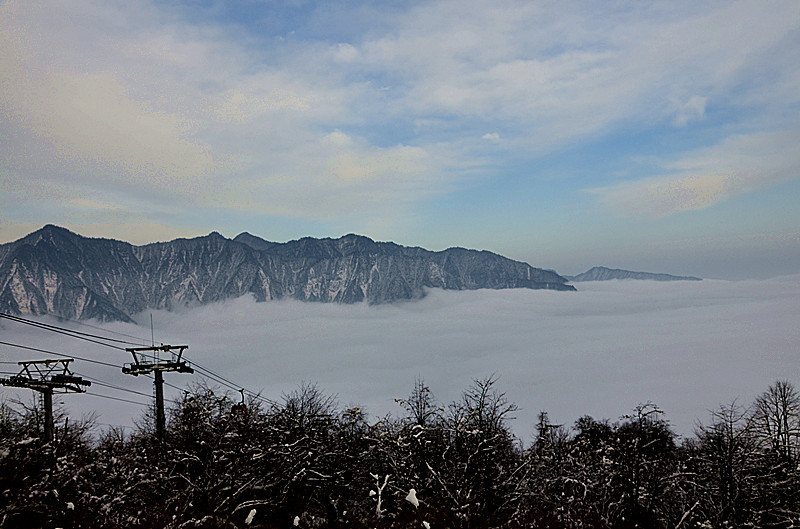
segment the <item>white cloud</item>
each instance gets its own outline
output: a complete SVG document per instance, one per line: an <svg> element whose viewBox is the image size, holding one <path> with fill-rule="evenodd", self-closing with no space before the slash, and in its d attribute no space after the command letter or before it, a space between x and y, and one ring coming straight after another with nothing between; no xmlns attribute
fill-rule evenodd
<svg viewBox="0 0 800 529"><path fill-rule="evenodd" d="M586 191L599 197L600 201L608 210L623 216L639 216L659 218L682 212L704 209L725 199L767 187L796 178L800 175L800 155L794 147L800 139L800 129L731 137L717 145L687 153L678 160L664 165L675 173L625 182L610 186L588 189Z"/></svg>
<svg viewBox="0 0 800 529"><path fill-rule="evenodd" d="M359 53L358 49L354 46L348 43L340 43L336 45L334 52L334 61L344 63L349 63L355 61L359 57Z"/></svg>
<svg viewBox="0 0 800 529"><path fill-rule="evenodd" d="M215 189L227 186L224 192L209 197L215 204L232 209L276 215L320 219L378 217L386 218L398 214L412 201L440 193L452 177L448 172L450 153L442 149L437 150L407 145L378 147L361 138L335 130L326 134L299 133L294 136L295 144L286 150L280 151L281 142L264 148L264 152L237 161L241 164L229 174L218 176L219 182Z"/></svg>
<svg viewBox="0 0 800 529"><path fill-rule="evenodd" d="M710 4L694 11L673 4L670 9L634 6L628 9L564 10L554 5L522 3L436 2L422 5L399 19L396 32L361 44L366 63L404 84L406 97L397 103L414 114L456 116L465 121L503 122L515 125L518 140L528 148L551 149L629 123L672 121L681 125L703 116L710 97L723 106L772 88L777 80L761 81L752 72L767 68L780 79L794 77L782 49L787 33L797 28L797 5L781 4L782 9L768 10L746 2ZM784 94L796 103L799 96Z"/></svg>
<svg viewBox="0 0 800 529"><path fill-rule="evenodd" d="M114 181L124 184L167 189L182 185L187 181L206 175L213 169L213 161L205 147L184 137L185 128L178 117L151 110L144 105L128 98L120 85L112 77L103 75L65 75L41 76L22 78L27 84L23 93L13 94L7 93L9 104L3 106L3 111L18 118L17 125L46 145L46 149L52 158L72 169L72 174L80 172L82 177ZM20 157L28 157L28 152L13 153Z"/></svg>
<svg viewBox="0 0 800 529"><path fill-rule="evenodd" d="M78 71L48 61L46 36L30 34L33 28L13 24L9 11L23 10L16 2L4 4L0 16L6 29L0 33L0 65L4 79L0 107L5 118L0 129L9 140L0 148L5 156L3 172L15 172L24 182L32 177L57 178L65 185L76 182L100 184L107 183L124 188L140 187L167 190L208 174L213 168L212 158L205 146L189 137L190 123L182 116L161 111L144 101L134 99L114 74L103 71Z"/></svg>
<svg viewBox="0 0 800 529"><path fill-rule="evenodd" d="M607 187L590 189L586 191L600 196L600 200L604 207L613 212L626 216L641 216L655 218L662 218L676 213L706 208L736 193L737 189L741 189L741 179L732 174L682 174L675 176L652 177Z"/></svg>
<svg viewBox="0 0 800 529"><path fill-rule="evenodd" d="M197 207L222 206L246 212L313 218L383 215L402 210L403 205L445 189L453 177L445 150L434 146L373 145L366 138L349 135L348 143L330 143L335 131L357 119L366 86L347 83L316 46L301 46L290 65L277 66L250 58L250 51L232 35L212 28L159 20L154 7L143 10L155 19L131 13L132 6L111 3L100 9L103 24L86 28L80 16L97 17L90 4L63 7L76 10L63 17L41 15L42 6L34 2L10 2L3 5L2 62L5 81L0 107L9 119L2 124L4 134L15 141L5 143L3 177L12 193L26 199L89 194L124 203L131 212L142 206L129 200L137 195L140 202L180 203ZM350 44L336 46L333 59L346 62L356 59L357 50ZM119 35L108 26L114 18L128 20L132 21ZM73 47L59 47L62 41L73 42ZM89 35L69 33L85 30Z"/></svg>
<svg viewBox="0 0 800 529"><path fill-rule="evenodd" d="M504 153L531 158L631 125L639 130L671 123L686 128L705 118L708 108L749 109L777 130L791 119L784 110L799 101L800 84L792 57L783 50L799 17L796 3L777 4L770 10L748 2L659 6L632 5L627 9L564 9L560 4L433 1L413 6L379 22L380 32L363 26L338 42L312 42L293 37L272 50L275 40L227 26L189 22L154 3L68 2L53 4L34 0L5 2L0 9L0 58L3 82L0 131L7 140L0 147L6 201L82 196L113 202L131 212L147 208L167 211L172 204L314 219L382 217L387 224L409 206L476 179L475 167L499 166L480 147L502 130ZM661 216L682 207L697 208L740 192L753 183L751 176L723 160L716 166L682 173L676 181L655 180L633 189L603 188L611 203L631 204L640 195L650 196ZM756 131L750 117L718 135ZM338 131L352 141L334 146L329 141ZM662 198L678 188L683 206Z"/></svg>
<svg viewBox="0 0 800 529"><path fill-rule="evenodd" d="M707 102L707 98L696 95L692 95L688 100L683 103L675 103L676 111L676 115L673 122L677 126L682 127L687 125L689 121L702 119L705 115L706 106Z"/></svg>

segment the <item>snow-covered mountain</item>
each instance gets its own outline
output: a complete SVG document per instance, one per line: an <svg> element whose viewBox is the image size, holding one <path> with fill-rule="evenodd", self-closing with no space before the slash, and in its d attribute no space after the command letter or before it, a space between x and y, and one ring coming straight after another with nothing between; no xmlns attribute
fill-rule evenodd
<svg viewBox="0 0 800 529"><path fill-rule="evenodd" d="M111 239L87 238L60 227L48 225L20 239L0 246L0 311L16 314L54 314L67 318L129 321L133 315L146 309L166 309L210 303L249 294L259 301L288 298L310 301L349 303L361 302L384 303L423 297L425 288L466 290L485 288L494 289L517 288L575 290L564 277L490 252L453 248L438 252L386 242L376 242L366 237L352 234L336 239L305 238L285 243L270 242L245 232L230 240L215 232L206 236L137 246Z"/></svg>
<svg viewBox="0 0 800 529"><path fill-rule="evenodd" d="M619 279L647 280L664 281L700 281L702 278L687 276L677 276L661 273L638 272L619 269L613 269L601 266L597 266L581 274L574 276L563 276L571 282L600 281Z"/></svg>

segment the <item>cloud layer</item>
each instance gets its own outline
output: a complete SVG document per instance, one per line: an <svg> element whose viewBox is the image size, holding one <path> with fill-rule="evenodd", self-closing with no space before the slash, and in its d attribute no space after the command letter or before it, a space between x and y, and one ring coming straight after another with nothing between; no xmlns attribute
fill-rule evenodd
<svg viewBox="0 0 800 529"><path fill-rule="evenodd" d="M583 414L615 420L641 402L654 401L666 411L666 417L682 435L690 435L696 420L708 421L708 411L735 398L744 406L776 379L790 377L797 362L796 345L800 339L796 326L800 312L800 276L765 281L641 282L584 283L576 293L523 290L458 292L431 291L422 301L376 307L328 305L286 301L260 303L244 298L183 313L154 313L156 341L191 345L186 356L229 380L276 400L303 382L318 383L322 390L337 395L341 406L363 405L374 420L387 413L401 413L393 399L407 396L416 378L422 377L444 404L454 400L474 379L498 374L500 389L522 408L514 425L519 436L529 439L539 410L547 410L554 421L570 424ZM97 347L66 343L61 339L4 324L4 340L115 362L130 361L124 354ZM81 395L65 397L73 413L97 409L102 411L101 423L126 424L141 412L142 407ZM149 380L125 376L116 370L75 361L75 370L124 387L151 393ZM149 330L115 323L104 328L149 338ZM26 360L30 354L3 347L4 360ZM175 374L166 380L180 387L199 377ZM95 387L93 391L141 400L148 399ZM149 326L149 314L143 314L143 325Z"/></svg>

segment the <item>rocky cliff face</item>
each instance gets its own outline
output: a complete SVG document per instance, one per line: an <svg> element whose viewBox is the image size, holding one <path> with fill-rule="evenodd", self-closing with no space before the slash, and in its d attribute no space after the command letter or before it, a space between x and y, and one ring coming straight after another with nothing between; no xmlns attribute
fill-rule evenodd
<svg viewBox="0 0 800 529"><path fill-rule="evenodd" d="M22 239L0 246L0 311L16 314L53 314L74 319L131 320L132 315L147 309L169 309L215 302L250 294L258 301L287 298L309 301L352 303L358 302L385 303L422 297L426 288L456 289L515 288L574 290L562 276L488 252L453 248L439 252L375 241L363 236L347 235L337 239L306 238L285 243L270 242L246 233L230 240L215 232L203 237L137 246L116 240L86 238L59 227L48 225Z"/></svg>
<svg viewBox="0 0 800 529"><path fill-rule="evenodd" d="M686 276L678 276L661 273L638 272L618 269L614 269L598 266L576 276L565 276L568 280L573 282L596 281L602 281L618 279L650 280L661 281L684 281L688 280L700 282L701 278Z"/></svg>

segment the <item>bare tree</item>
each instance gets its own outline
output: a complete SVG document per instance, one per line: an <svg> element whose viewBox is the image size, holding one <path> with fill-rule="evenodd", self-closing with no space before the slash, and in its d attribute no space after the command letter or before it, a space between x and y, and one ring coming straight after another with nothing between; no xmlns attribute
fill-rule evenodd
<svg viewBox="0 0 800 529"><path fill-rule="evenodd" d="M699 512L717 525L732 524L738 527L747 521L756 473L755 469L758 444L753 431L752 415L748 409L743 409L735 401L728 405L723 405L712 413L712 424L708 426L699 426L696 432L697 446L693 460L698 465L694 470L702 484L698 489Z"/></svg>
<svg viewBox="0 0 800 529"><path fill-rule="evenodd" d="M508 422L518 407L508 400L505 394L494 389L498 378L491 376L474 382L463 394L461 400L453 402L448 408L445 418L445 424L449 437L449 444L442 458L442 466L433 472L440 486L440 494L450 502L450 512L454 515L450 522L453 527L490 526L492 520L502 519L510 508L506 501L507 494L514 488L511 478L518 466L519 458L515 439L510 431Z"/></svg>
<svg viewBox="0 0 800 529"><path fill-rule="evenodd" d="M413 391L407 399L395 399L403 408L406 412L409 420L415 425L422 426L426 426L433 422L437 422L441 413L442 409L437 403L430 389L420 377L415 380Z"/></svg>
<svg viewBox="0 0 800 529"><path fill-rule="evenodd" d="M787 461L794 461L798 456L798 442L800 438L800 395L793 385L785 380L778 380L759 396L754 404L753 417L754 430L759 436L774 452Z"/></svg>

